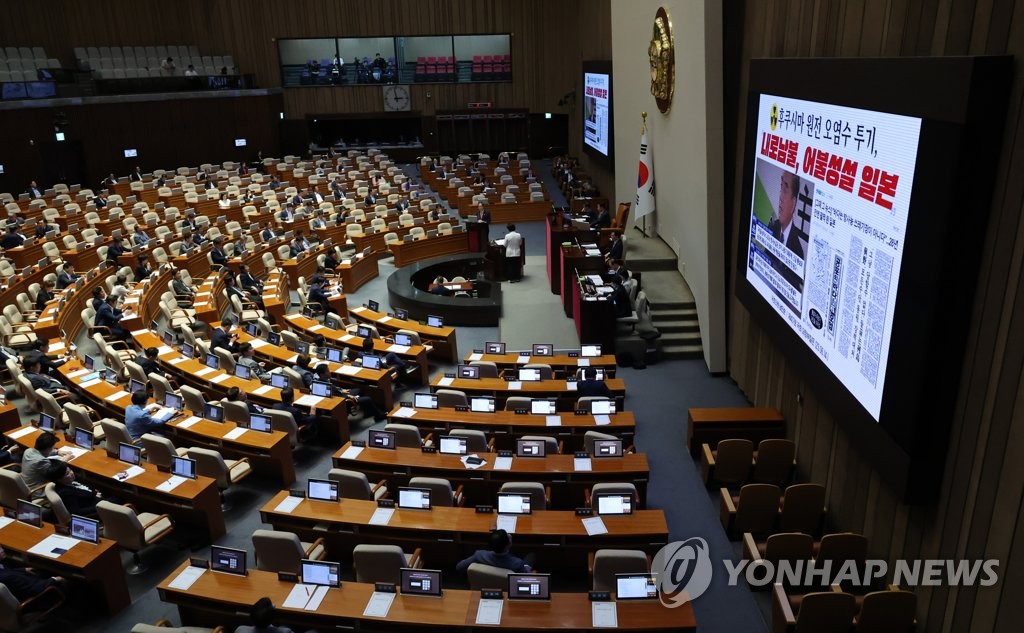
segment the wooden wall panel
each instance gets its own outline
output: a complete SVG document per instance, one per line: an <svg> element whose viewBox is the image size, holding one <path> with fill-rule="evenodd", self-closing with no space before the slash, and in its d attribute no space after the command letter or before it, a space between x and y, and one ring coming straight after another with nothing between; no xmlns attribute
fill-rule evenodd
<svg viewBox="0 0 1024 633"><path fill-rule="evenodd" d="M1024 583L1024 414L1024 315L1024 178L1024 70L1016 68L987 239L981 265L946 468L938 502L914 507L903 504L855 447L837 412L826 410L733 294L730 307L730 373L754 404L780 406L797 442L801 476L827 486L830 523L834 529L860 531L871 537L871 556L888 559L940 558L999 559L1000 584L989 588L918 587L919 632L1012 631L1020 630L1020 593ZM733 173L742 174L746 117L747 61L756 57L1020 54L1024 45L1024 3L1013 0L859 0L841 3L818 0L744 2L741 25L726 25L742 34L742 71L726 77L739 97L736 118L725 124L734 128ZM732 193L730 245L734 263L743 183L734 178L726 184ZM736 283L731 270L730 289ZM795 405L798 393L804 404Z"/></svg>

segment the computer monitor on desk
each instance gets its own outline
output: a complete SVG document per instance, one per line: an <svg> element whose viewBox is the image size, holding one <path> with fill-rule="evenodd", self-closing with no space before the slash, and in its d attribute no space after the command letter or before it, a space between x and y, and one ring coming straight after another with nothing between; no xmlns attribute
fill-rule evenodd
<svg viewBox="0 0 1024 633"><path fill-rule="evenodd" d="M414 396L414 407L421 409L437 409L439 405L437 395L432 393L416 393Z"/></svg>
<svg viewBox="0 0 1024 633"><path fill-rule="evenodd" d="M600 494L595 496L594 503L597 513L601 515L631 515L634 510L634 504L632 494L627 494L611 493L609 494Z"/></svg>
<svg viewBox="0 0 1024 633"><path fill-rule="evenodd" d="M594 441L594 449L593 451L594 457L622 457L623 453L622 443L622 439L598 439Z"/></svg>
<svg viewBox="0 0 1024 633"><path fill-rule="evenodd" d="M647 573L644 574L628 573L616 574L616 600L633 600L658 599L657 579L654 575Z"/></svg>
<svg viewBox="0 0 1024 633"><path fill-rule="evenodd" d="M392 449L396 449L396 433L392 431L376 430L368 430L367 446L373 448Z"/></svg>
<svg viewBox="0 0 1024 633"><path fill-rule="evenodd" d="M307 497L312 500L316 500L334 502L338 501L339 495L338 481L310 478L307 483Z"/></svg>
<svg viewBox="0 0 1024 633"><path fill-rule="evenodd" d="M361 362L362 369L367 369L376 370L381 368L381 358L378 356L370 354L362 355Z"/></svg>
<svg viewBox="0 0 1024 633"><path fill-rule="evenodd" d="M76 539L95 544L99 542L99 521L77 515L72 515L71 518L69 535Z"/></svg>
<svg viewBox="0 0 1024 633"><path fill-rule="evenodd" d="M400 590L403 595L413 595L433 597L438 597L442 595L441 580L441 571L409 568L400 568Z"/></svg>
<svg viewBox="0 0 1024 633"><path fill-rule="evenodd" d="M396 345L410 347L415 344L411 336L407 334L403 333L396 333L394 336L394 341Z"/></svg>
<svg viewBox="0 0 1024 633"><path fill-rule="evenodd" d="M341 587L340 574L340 563L328 561L319 561L304 559L301 562L301 572L300 574L303 584L331 587Z"/></svg>
<svg viewBox="0 0 1024 633"><path fill-rule="evenodd" d="M549 344L532 344L532 356L553 356L553 345Z"/></svg>
<svg viewBox="0 0 1024 633"><path fill-rule="evenodd" d="M513 573L508 575L508 596L510 600L550 600L550 574L517 574Z"/></svg>
<svg viewBox="0 0 1024 633"><path fill-rule="evenodd" d="M505 355L506 345L504 342L485 342L485 351L487 354L500 355Z"/></svg>
<svg viewBox="0 0 1024 633"><path fill-rule="evenodd" d="M517 438L516 443L516 455L519 457L545 457L546 453L546 444L545 440L538 440Z"/></svg>
<svg viewBox="0 0 1024 633"><path fill-rule="evenodd" d="M463 365L461 364L457 366L457 377L461 379L480 379L480 367L473 365Z"/></svg>
<svg viewBox="0 0 1024 633"><path fill-rule="evenodd" d="M86 429L80 428L75 428L74 443L79 447L90 452L93 448L94 442L94 434Z"/></svg>
<svg viewBox="0 0 1024 633"><path fill-rule="evenodd" d="M214 545L210 549L210 560L211 564L210 569L215 572L225 573L237 575L247 575L247 552L243 550Z"/></svg>
<svg viewBox="0 0 1024 633"><path fill-rule="evenodd" d="M433 315L428 315L426 320L426 324L430 327L438 328L443 327L443 318L439 316Z"/></svg>
<svg viewBox="0 0 1024 633"><path fill-rule="evenodd" d="M539 369L529 368L523 368L518 370L518 380L524 382L536 382L541 381L541 373Z"/></svg>
<svg viewBox="0 0 1024 633"><path fill-rule="evenodd" d="M122 442L119 443L118 458L121 461L137 467L141 461L141 448L132 444Z"/></svg>
<svg viewBox="0 0 1024 633"><path fill-rule="evenodd" d="M15 512L17 521L38 528L42 528L42 507L27 500L17 499Z"/></svg>
<svg viewBox="0 0 1024 633"><path fill-rule="evenodd" d="M399 487L398 492L398 507L402 509L431 510L431 498L429 489L421 488Z"/></svg>
<svg viewBox="0 0 1024 633"><path fill-rule="evenodd" d="M581 345L581 357L588 358L600 357L602 353L600 345Z"/></svg>
<svg viewBox="0 0 1024 633"><path fill-rule="evenodd" d="M554 401L545 399L533 399L531 402L531 414L538 415L554 415L556 412L556 404Z"/></svg>
<svg viewBox="0 0 1024 633"><path fill-rule="evenodd" d="M196 460L184 457L174 456L172 459L171 469L172 475L188 479L197 479L196 464Z"/></svg>
<svg viewBox="0 0 1024 633"><path fill-rule="evenodd" d="M449 454L462 455L468 452L467 438L458 436L441 436L439 440L439 452L443 454Z"/></svg>
<svg viewBox="0 0 1024 633"><path fill-rule="evenodd" d="M532 514L532 509L531 504L532 500L531 495L527 493L512 493L498 492L498 506L497 510L499 514L513 514L511 515Z"/></svg>
<svg viewBox="0 0 1024 633"><path fill-rule="evenodd" d="M473 412L488 413L495 413L495 400L493 397L481 396L476 396L471 398L470 399L470 409Z"/></svg>
<svg viewBox="0 0 1024 633"><path fill-rule="evenodd" d="M595 415L611 415L616 413L616 406L614 400L592 400L590 404L591 413Z"/></svg>

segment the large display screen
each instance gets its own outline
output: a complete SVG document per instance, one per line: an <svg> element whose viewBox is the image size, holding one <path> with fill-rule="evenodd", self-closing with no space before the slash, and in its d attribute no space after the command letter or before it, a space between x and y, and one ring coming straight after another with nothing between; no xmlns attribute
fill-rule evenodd
<svg viewBox="0 0 1024 633"><path fill-rule="evenodd" d="M605 156L609 156L610 102L610 75L603 73L584 72L584 140L585 144Z"/></svg>
<svg viewBox="0 0 1024 633"><path fill-rule="evenodd" d="M755 152L746 279L875 419L879 419L921 124L922 119L764 94L760 95Z"/></svg>

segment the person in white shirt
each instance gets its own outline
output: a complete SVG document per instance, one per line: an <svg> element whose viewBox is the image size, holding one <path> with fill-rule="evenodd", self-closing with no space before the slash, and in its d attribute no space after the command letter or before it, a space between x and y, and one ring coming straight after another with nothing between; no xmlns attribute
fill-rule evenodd
<svg viewBox="0 0 1024 633"><path fill-rule="evenodd" d="M521 251L523 243L523 238L516 230L515 225L510 223L506 227L508 231L504 237L506 266L508 272L509 282L514 283L518 282L522 279Z"/></svg>
<svg viewBox="0 0 1024 633"><path fill-rule="evenodd" d="M189 64L184 74L187 77L198 77L198 73L192 64Z"/></svg>
<svg viewBox="0 0 1024 633"><path fill-rule="evenodd" d="M221 208L228 208L231 206L231 202L229 198L227 193L222 193L219 199L218 206Z"/></svg>

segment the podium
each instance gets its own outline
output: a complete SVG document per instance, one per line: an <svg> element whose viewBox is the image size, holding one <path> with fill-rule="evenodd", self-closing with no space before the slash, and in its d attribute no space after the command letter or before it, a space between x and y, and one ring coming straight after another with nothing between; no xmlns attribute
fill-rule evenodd
<svg viewBox="0 0 1024 633"><path fill-rule="evenodd" d="M474 217L471 217L466 219L465 229L467 233L469 241L469 252L487 252L489 241L489 224L480 222Z"/></svg>

